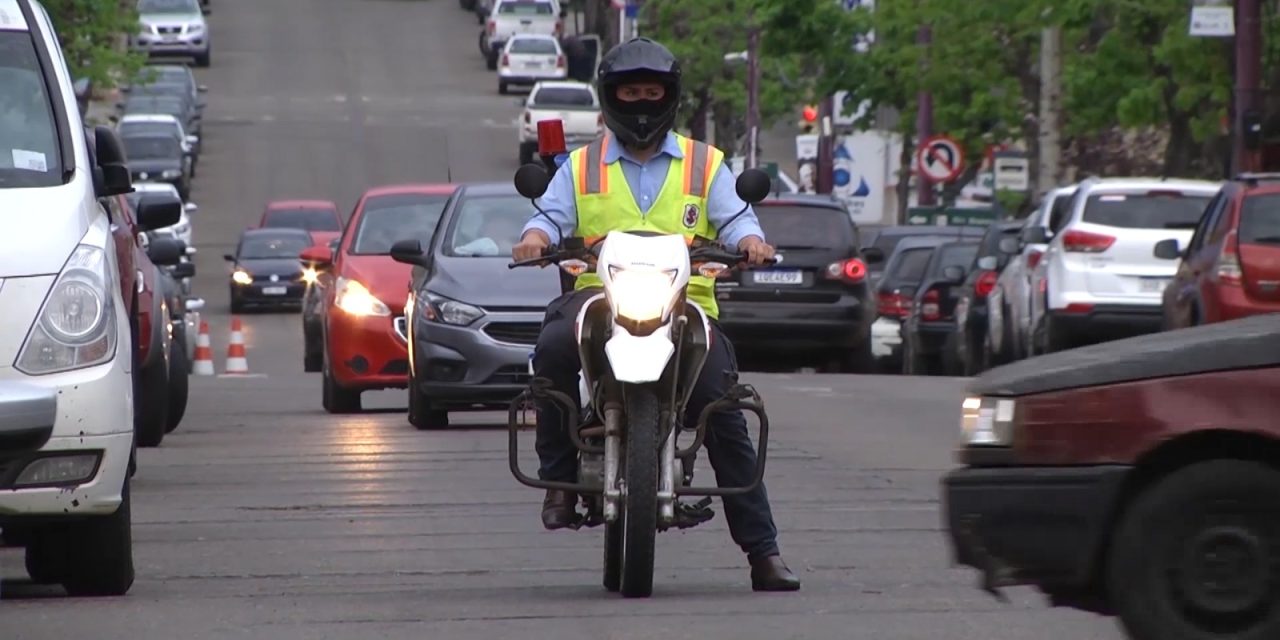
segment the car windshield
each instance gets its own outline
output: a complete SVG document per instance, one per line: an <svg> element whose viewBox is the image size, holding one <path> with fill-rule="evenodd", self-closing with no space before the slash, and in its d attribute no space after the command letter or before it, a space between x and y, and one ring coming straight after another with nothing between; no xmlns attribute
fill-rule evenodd
<svg viewBox="0 0 1280 640"><path fill-rule="evenodd" d="M558 49L554 40L546 38L517 38L512 40L509 51L512 53L523 54L531 54L554 55L558 53Z"/></svg>
<svg viewBox="0 0 1280 640"><path fill-rule="evenodd" d="M503 15L527 15L550 16L554 14L553 8L551 4L547 2L538 2L519 0L521 1L503 2L499 5L498 14Z"/></svg>
<svg viewBox="0 0 1280 640"><path fill-rule="evenodd" d="M557 87L544 87L537 90L530 102L531 106L538 107L562 107L595 108L595 100L590 90L585 88Z"/></svg>
<svg viewBox="0 0 1280 640"><path fill-rule="evenodd" d="M938 258L935 264L935 275L939 274L949 266L958 266L967 269L972 265L978 253L979 245L974 243L971 244L952 244L943 246L940 250Z"/></svg>
<svg viewBox="0 0 1280 640"><path fill-rule="evenodd" d="M243 239L240 245L237 257L241 259L280 259L297 258L302 251L309 247L311 243L309 237L287 236L251 236Z"/></svg>
<svg viewBox="0 0 1280 640"><path fill-rule="evenodd" d="M523 227L534 211L530 202L519 195L502 195L498 196L476 196L468 197L460 203L449 230L450 236L445 239L446 256L484 257L505 256L510 255L513 245L518 241Z"/></svg>
<svg viewBox="0 0 1280 640"><path fill-rule="evenodd" d="M1162 229L1171 228L1193 228L1199 221L1212 195L1185 194L1170 192L1153 191L1145 194L1102 194L1089 196L1085 206L1082 222L1122 228Z"/></svg>
<svg viewBox="0 0 1280 640"><path fill-rule="evenodd" d="M856 249L852 221L843 209L824 207L760 205L754 208L768 242L779 249Z"/></svg>
<svg viewBox="0 0 1280 640"><path fill-rule="evenodd" d="M181 156L181 149L176 139L171 137L155 136L140 137L132 136L122 138L128 160L175 159Z"/></svg>
<svg viewBox="0 0 1280 640"><path fill-rule="evenodd" d="M61 185L62 172L57 125L31 37L27 32L0 31L0 188L28 188Z"/></svg>
<svg viewBox="0 0 1280 640"><path fill-rule="evenodd" d="M121 136L127 137L131 134L164 134L177 135L179 128L176 122L170 121L166 122L156 121L136 121L121 123L118 129Z"/></svg>
<svg viewBox="0 0 1280 640"><path fill-rule="evenodd" d="M907 249L902 251L895 269L885 277L895 281L909 284L914 283L919 284L923 279L934 250L931 246L917 249Z"/></svg>
<svg viewBox="0 0 1280 640"><path fill-rule="evenodd" d="M152 113L156 114L180 116L185 114L185 106L180 99L167 97L151 96L131 99L126 102L124 109L125 114L145 114Z"/></svg>
<svg viewBox="0 0 1280 640"><path fill-rule="evenodd" d="M1267 194L1247 197L1244 201L1238 235L1240 243L1255 243L1280 244L1280 194Z"/></svg>
<svg viewBox="0 0 1280 640"><path fill-rule="evenodd" d="M148 97L153 96L171 96L179 100L185 101L189 96L190 90L188 86L172 82L158 82L137 86L130 89L131 95L144 96Z"/></svg>
<svg viewBox="0 0 1280 640"><path fill-rule="evenodd" d="M139 0L137 7L138 12L144 14L182 14L199 13L200 10L196 0Z"/></svg>
<svg viewBox="0 0 1280 640"><path fill-rule="evenodd" d="M449 195L440 194L398 194L372 197L366 200L349 252L354 255L388 255L393 244L404 239L418 239L424 247L429 243Z"/></svg>
<svg viewBox="0 0 1280 640"><path fill-rule="evenodd" d="M264 226L268 228L296 228L311 231L323 231L340 232L342 229L335 211L330 209L315 208L317 209L289 209L273 210L268 212Z"/></svg>

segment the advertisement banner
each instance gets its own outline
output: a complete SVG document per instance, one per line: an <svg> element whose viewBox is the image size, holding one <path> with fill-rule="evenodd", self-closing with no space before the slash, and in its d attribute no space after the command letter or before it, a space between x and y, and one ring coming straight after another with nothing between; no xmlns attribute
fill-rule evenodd
<svg viewBox="0 0 1280 640"><path fill-rule="evenodd" d="M799 193L817 193L816 186L816 179L818 164L818 158L819 136L816 134L796 135L797 181Z"/></svg>
<svg viewBox="0 0 1280 640"><path fill-rule="evenodd" d="M838 138L834 153L833 196L845 203L855 224L880 224L885 216L885 191L888 185L886 169L886 156L889 151L886 136L879 132L869 131Z"/></svg>

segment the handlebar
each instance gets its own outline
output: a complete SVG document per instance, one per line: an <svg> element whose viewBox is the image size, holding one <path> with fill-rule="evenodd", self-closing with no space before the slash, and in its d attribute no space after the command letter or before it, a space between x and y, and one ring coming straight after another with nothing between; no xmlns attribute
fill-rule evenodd
<svg viewBox="0 0 1280 640"><path fill-rule="evenodd" d="M592 263L598 257L592 247L576 249L561 249L555 244L544 247L541 257L515 261L508 264L509 269L527 266L544 266L548 264L558 264L563 261L577 259ZM749 258L747 252L730 251L721 244L699 246L690 250L690 260L693 265L712 262L720 262L728 265L732 268L747 263ZM778 263L778 257L773 257L765 261L764 265L772 265Z"/></svg>

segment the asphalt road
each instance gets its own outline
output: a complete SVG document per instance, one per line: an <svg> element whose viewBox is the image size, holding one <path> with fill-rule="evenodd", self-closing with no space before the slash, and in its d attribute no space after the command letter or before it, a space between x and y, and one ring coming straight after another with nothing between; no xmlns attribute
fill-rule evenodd
<svg viewBox="0 0 1280 640"><path fill-rule="evenodd" d="M765 396L775 424L768 479L785 558L805 583L798 594L752 594L744 558L730 542L722 516L690 532L660 536L655 594L649 601L622 600L600 588L601 531L543 532L538 521L541 493L517 485L506 470L504 436L493 414L472 414L451 432L418 433L405 422L403 393L378 393L365 404L387 410L337 418L322 413L319 374L302 374L300 320L293 314L256 314L245 317L251 378L192 378L192 399L185 422L157 450L142 450L134 491L134 538L138 578L130 595L116 599L68 599L57 589L25 585L20 554L0 551L4 603L0 605L0 637L20 639L91 637L101 640L149 638L558 638L818 638L1036 640L1120 638L1113 622L1088 614L1048 609L1028 590L1014 591L1012 604L1000 604L978 590L972 572L951 568L938 513L938 479L951 462L963 380L877 376L748 375ZM205 154L195 186L198 289L206 297L219 371L227 338L227 268L220 258L271 198L326 197L348 210L366 186L403 181L508 180L516 166L515 97L501 97L474 44L478 25L451 0L218 0L213 13L214 67L199 73L209 86Z"/></svg>

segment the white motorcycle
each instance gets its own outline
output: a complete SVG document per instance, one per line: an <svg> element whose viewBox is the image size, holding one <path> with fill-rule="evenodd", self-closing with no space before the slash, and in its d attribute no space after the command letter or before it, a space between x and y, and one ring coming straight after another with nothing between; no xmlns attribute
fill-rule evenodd
<svg viewBox="0 0 1280 640"><path fill-rule="evenodd" d="M570 491L584 497L587 513L575 527L605 525L604 586L627 597L648 597L652 591L656 533L663 530L693 527L712 518L711 496L741 495L758 487L764 476L769 422L758 393L730 372L730 391L703 411L696 425L683 424L684 409L706 359L711 333L709 320L699 305L686 300L686 288L693 272L714 279L745 262L746 256L705 240L688 245L683 235L615 231L588 247L581 238L564 238L562 246L549 247L541 258L511 263L510 267L557 264L562 272L562 290L571 290L575 278L593 268L603 282L603 291L584 303L576 321L580 360L580 404L550 387L550 380L538 377L509 407L509 467L518 482L535 488ZM754 413L759 421L758 459L752 483L742 487L692 487L695 456L703 441L708 417L716 410L737 408ZM568 426L568 435L579 451L578 482L552 482L528 476L519 469L517 435L523 424L519 413L532 402L558 402L564 416L579 416L578 424ZM523 165L514 178L518 192L534 201L545 192L550 177L540 165ZM748 204L765 199L773 182L766 173L752 169L737 178L737 194ZM707 496L691 506L678 498L693 495ZM683 448L676 442L681 434L690 434L693 440Z"/></svg>

